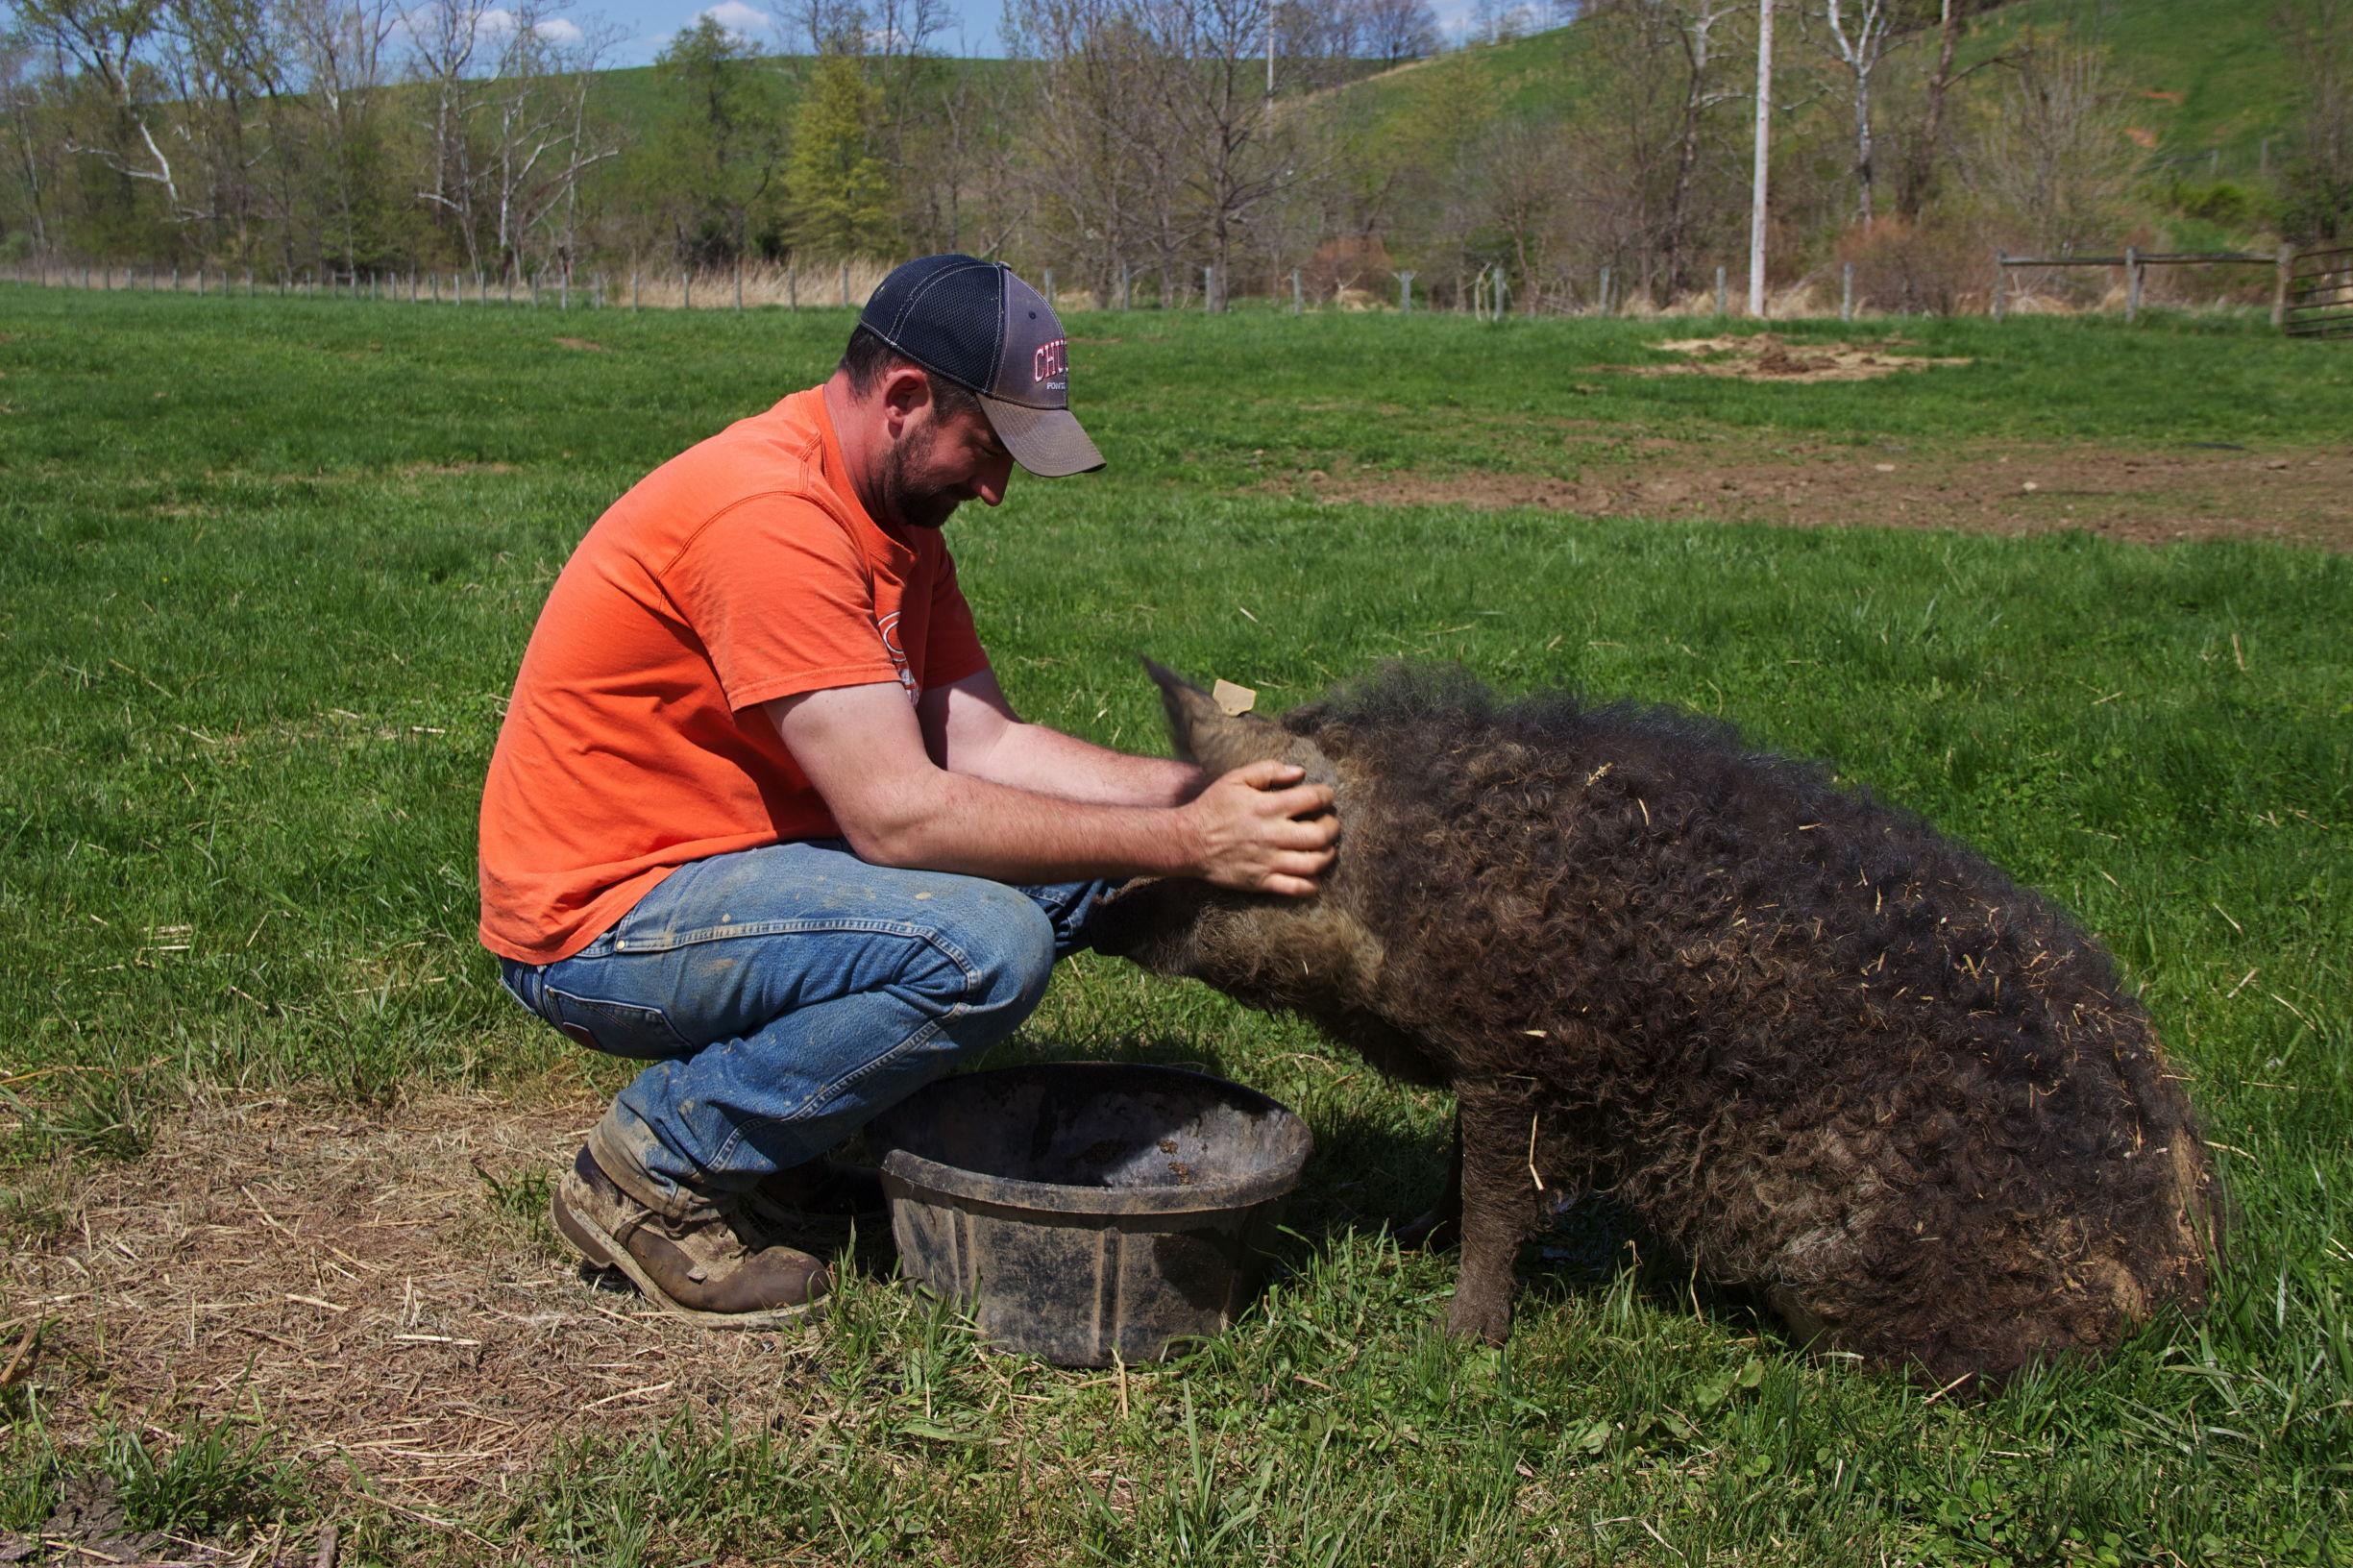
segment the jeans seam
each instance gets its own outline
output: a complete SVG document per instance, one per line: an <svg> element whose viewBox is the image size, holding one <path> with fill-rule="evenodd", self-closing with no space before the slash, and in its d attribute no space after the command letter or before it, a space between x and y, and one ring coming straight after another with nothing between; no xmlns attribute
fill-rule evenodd
<svg viewBox="0 0 2353 1568"><path fill-rule="evenodd" d="M942 937L941 928L913 922L854 919L748 921L699 928L683 933L654 937L625 937L615 943L615 950L595 956L624 958L731 939L789 934L826 934L851 932L891 935L933 943L953 955L961 968L969 968L965 954Z"/></svg>
<svg viewBox="0 0 2353 1568"><path fill-rule="evenodd" d="M784 1126L798 1122L838 1099L843 1092L945 1032L952 1023L970 1014L972 995L983 977L961 950L932 933L907 932L911 939L936 947L949 956L964 978L964 996L952 1004L943 1017L927 1020L888 1051L860 1064L827 1083L787 1115L747 1117L731 1126L714 1160L722 1168L729 1163L750 1127Z"/></svg>

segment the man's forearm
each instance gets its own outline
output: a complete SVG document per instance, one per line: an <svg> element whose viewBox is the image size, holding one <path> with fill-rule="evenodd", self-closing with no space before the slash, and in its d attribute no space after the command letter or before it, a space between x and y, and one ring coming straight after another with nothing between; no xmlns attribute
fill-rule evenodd
<svg viewBox="0 0 2353 1568"><path fill-rule="evenodd" d="M933 773L919 794L910 794L874 837L852 832L852 847L863 857L882 864L942 870L1022 885L1086 877L1183 874L1193 871L1200 850L1174 806L1111 804L1061 797L968 774Z"/></svg>
<svg viewBox="0 0 2353 1568"><path fill-rule="evenodd" d="M1105 748L1039 724L1017 723L1008 725L986 755L966 766L950 765L970 776L1064 800L1134 807L1165 807L1183 804L1198 794L1206 779L1195 766L1168 759L1135 756Z"/></svg>

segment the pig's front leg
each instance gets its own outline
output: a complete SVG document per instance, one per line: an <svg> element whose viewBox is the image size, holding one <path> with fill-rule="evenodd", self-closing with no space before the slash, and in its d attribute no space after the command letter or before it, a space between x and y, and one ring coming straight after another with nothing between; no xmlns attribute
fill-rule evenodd
<svg viewBox="0 0 2353 1568"><path fill-rule="evenodd" d="M1395 1232L1396 1242L1402 1250L1419 1250L1444 1244L1440 1238L1449 1233L1458 1235L1462 1210L1463 1149L1461 1118L1458 1113L1453 1120L1448 1169L1444 1185L1433 1208Z"/></svg>
<svg viewBox="0 0 2353 1568"><path fill-rule="evenodd" d="M1458 1286L1447 1318L1450 1332L1459 1337L1478 1337L1500 1347L1509 1333L1514 1266L1520 1246L1533 1228L1536 1193L1527 1160L1533 1112L1530 1095L1500 1089L1465 1087L1458 1093L1458 1124L1462 1155L1461 1215L1462 1243Z"/></svg>

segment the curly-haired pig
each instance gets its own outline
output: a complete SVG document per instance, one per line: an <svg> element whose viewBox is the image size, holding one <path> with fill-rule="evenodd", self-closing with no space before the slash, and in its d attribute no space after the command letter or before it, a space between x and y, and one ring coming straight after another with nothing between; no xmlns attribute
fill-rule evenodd
<svg viewBox="0 0 2353 1568"><path fill-rule="evenodd" d="M1563 1191L1605 1189L1707 1279L1757 1290L1805 1340L1890 1368L1916 1363L1939 1383L1998 1382L2034 1358L2110 1347L2160 1307L2204 1303L2216 1211L2208 1153L2150 1023L2105 953L2054 905L1914 817L1835 782L1819 767L1756 752L1726 726L1678 712L1545 697L1503 703L1461 673L1395 668L1275 721L1230 714L1156 666L1179 750L1214 773L1264 756L1290 760L1336 788L1343 846L1320 894L1307 901L1235 894L1182 880L1133 884L1102 909L1095 943L1163 973L1196 977L1254 1007L1295 1011L1392 1076L1456 1093L1461 1262L1449 1326L1500 1344L1507 1333L1515 1255Z"/></svg>

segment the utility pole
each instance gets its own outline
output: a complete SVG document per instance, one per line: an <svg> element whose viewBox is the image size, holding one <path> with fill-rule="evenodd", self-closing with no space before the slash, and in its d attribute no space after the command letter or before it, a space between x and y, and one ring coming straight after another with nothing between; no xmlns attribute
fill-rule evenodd
<svg viewBox="0 0 2353 1568"><path fill-rule="evenodd" d="M1756 109L1749 291L1749 309L1752 318L1765 316L1765 241L1768 214L1769 151L1774 0L1760 0L1757 82L1755 92Z"/></svg>

